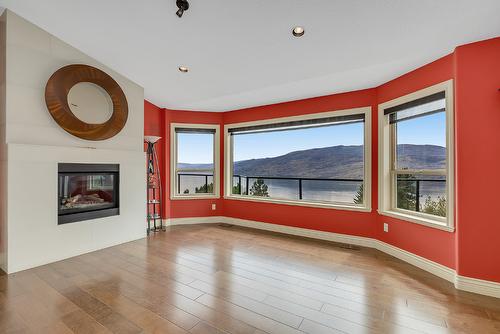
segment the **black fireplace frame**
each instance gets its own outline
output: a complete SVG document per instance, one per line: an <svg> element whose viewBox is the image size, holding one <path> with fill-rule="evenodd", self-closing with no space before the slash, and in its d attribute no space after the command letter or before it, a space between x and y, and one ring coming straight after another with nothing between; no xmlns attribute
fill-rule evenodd
<svg viewBox="0 0 500 334"><path fill-rule="evenodd" d="M120 164L101 164L79 163L58 163L58 182L59 184L59 174L76 174L74 175L93 173L111 173L115 174L114 194L115 198L115 205L110 208L97 209L89 211L63 213L60 208L59 187L60 186L58 183L57 206L58 216L58 225L59 225L106 217L118 215L120 214Z"/></svg>

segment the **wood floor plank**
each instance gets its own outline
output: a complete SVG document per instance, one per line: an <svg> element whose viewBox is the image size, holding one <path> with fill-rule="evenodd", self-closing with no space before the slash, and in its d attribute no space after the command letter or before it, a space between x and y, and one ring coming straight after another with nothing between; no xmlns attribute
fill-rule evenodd
<svg viewBox="0 0 500 334"><path fill-rule="evenodd" d="M191 329L190 333L193 334L228 334L228 332L223 331L212 326L204 322L199 322L196 326Z"/></svg>
<svg viewBox="0 0 500 334"><path fill-rule="evenodd" d="M306 319L305 318L300 327L300 331L301 330L306 333L311 334L341 334L346 333L327 326L322 325Z"/></svg>
<svg viewBox="0 0 500 334"><path fill-rule="evenodd" d="M281 310L247 297L220 289L210 289L211 291L206 294L247 309L251 311L282 323L291 327L298 328L302 320L302 318L285 311Z"/></svg>
<svg viewBox="0 0 500 334"><path fill-rule="evenodd" d="M89 288L89 291L93 296L106 303L116 311L125 316L146 332L177 334L186 334L186 331L158 315L150 310L135 303L131 300L115 292L107 286L102 284L99 284Z"/></svg>
<svg viewBox="0 0 500 334"><path fill-rule="evenodd" d="M25 290L29 294L32 301L35 302L42 303L49 313L54 315L61 316L74 311L78 309L77 305L70 301L57 291L53 289L36 275L36 273L26 272L17 275L17 281Z"/></svg>
<svg viewBox="0 0 500 334"><path fill-rule="evenodd" d="M211 309L200 303L174 292L165 291L163 287L149 280L145 281L139 276L135 276L118 267L113 267L107 266L105 270L120 273L122 278L128 281L120 281L121 294L177 325L187 330L193 328L201 320L205 321L218 329L232 333L250 334L256 332L254 328L242 322L232 318L221 312ZM92 254L80 257L94 263L98 262L99 258L91 258ZM151 288L154 294L150 293Z"/></svg>
<svg viewBox="0 0 500 334"><path fill-rule="evenodd" d="M135 245L127 245L118 249L117 252L121 252L129 255L126 261L138 265L143 265L144 262L154 266L160 267L167 271L174 271L191 278L191 282L197 279L204 279L209 280L213 275L186 266L181 264L177 263L175 257L165 257L158 254L150 255L146 254L147 247L139 244Z"/></svg>
<svg viewBox="0 0 500 334"><path fill-rule="evenodd" d="M363 296L363 292L357 287L350 287L344 284L340 286L334 283L326 287L311 282L297 281L290 281L290 283L295 283L303 287L311 288L317 291L323 291L327 293L331 294L335 296L342 296L349 299L354 300L358 298L354 292ZM383 299L387 300L386 301L386 305L392 305L394 301L393 289L389 289L389 292L380 294L382 296L372 296L372 299L376 297L379 302ZM406 302L404 296L400 296L398 302ZM367 293L373 294L377 294L377 292L373 293L377 289L370 289ZM244 268L252 273L256 273L255 269ZM280 280L284 280L277 274L272 277ZM267 272L262 275L267 277L271 276ZM347 290L347 292L353 292L353 294L349 294L341 290ZM242 266L234 266L237 268L242 268ZM336 285L338 287L331 288ZM288 280L284 279L285 283ZM257 274L263 274L258 272L257 272Z"/></svg>
<svg viewBox="0 0 500 334"><path fill-rule="evenodd" d="M212 246L214 250L213 254L208 254L194 247L184 247L186 253L203 259L206 261L213 261L215 256L226 258L231 261L231 265L239 265L243 266L243 269L251 267L269 270L269 275L278 274L283 274L290 277L292 283L295 282L293 278L325 284L333 284L334 286L339 283L335 281L336 275L328 273L326 278L321 274L316 276L296 270L295 266L291 267L283 266L280 261L273 261L268 258L270 257L264 258L265 257L258 258L247 253L235 251L230 253L225 249L217 248L214 243Z"/></svg>
<svg viewBox="0 0 500 334"><path fill-rule="evenodd" d="M10 310L5 310L0 313L0 333L23 333L28 331L28 327L20 316L16 311Z"/></svg>
<svg viewBox="0 0 500 334"><path fill-rule="evenodd" d="M47 267L40 270L38 275L48 284L91 317L97 321L112 332L118 332L128 334L140 333L141 329L125 317L115 311L106 304L97 299L87 292L72 283L69 279L61 277L56 280L51 279L46 273L51 270Z"/></svg>
<svg viewBox="0 0 500 334"><path fill-rule="evenodd" d="M293 300L293 301L301 303L308 307L312 307L319 310L322 307L323 303L319 301L311 299L307 297L288 293L283 291L281 287L277 288L270 286L266 286L253 280L247 280L243 277L234 277L228 278L223 276L228 274L223 272L218 272L214 275L207 275L201 272L196 272L192 269L187 269L192 271L191 275L200 277L198 278L207 284L214 284L214 277L217 282L223 284L227 281L226 285L229 286L241 283L242 287L240 291L247 289L251 289L255 291L254 295L257 296L265 293L269 293ZM180 270L184 270L187 268L181 268L182 264L177 267ZM160 253L155 256L162 256Z"/></svg>
<svg viewBox="0 0 500 334"><path fill-rule="evenodd" d="M0 333L150 333L167 334L286 334L379 333L500 333L500 301L496 299L455 290L452 284L376 250L360 248L350 249L344 245L248 229L204 224L187 226L169 227L167 232L154 234L146 238L10 275L0 275Z"/></svg>
<svg viewBox="0 0 500 334"><path fill-rule="evenodd" d="M240 320L266 332L272 334L302 334L299 330L293 328L272 319L253 312L249 310L218 298L206 294L196 299L201 303L214 309L221 309L232 317Z"/></svg>
<svg viewBox="0 0 500 334"><path fill-rule="evenodd" d="M333 316L328 314L310 309L296 304L293 304L271 296L266 299L265 303L290 312L304 318L326 326L336 330L348 333L367 333L372 332L375 327L373 323L373 319L349 311L345 309L344 313Z"/></svg>
<svg viewBox="0 0 500 334"><path fill-rule="evenodd" d="M279 298L293 302L313 309L320 310L324 303L308 296L303 296L295 293L291 293L276 286L266 284L255 280L225 272L219 270L215 276L218 281L234 282L238 284L241 284L257 291L260 291L269 295L275 296Z"/></svg>
<svg viewBox="0 0 500 334"><path fill-rule="evenodd" d="M62 318L62 322L72 331L77 334L88 334L86 333L107 334L112 333L101 324L96 321L92 317L82 310L77 310L66 315Z"/></svg>
<svg viewBox="0 0 500 334"><path fill-rule="evenodd" d="M340 296L348 299L355 300L364 299L364 290L358 287L331 281L330 286L326 286L281 274L281 273L264 269L260 269L255 266L243 265L233 261L231 264L232 272L241 275L246 275L245 277L249 277L248 275L260 275L263 279L268 278L289 283L283 287L292 286L296 291L298 286L330 294L336 296ZM207 260L201 259L196 259L193 255L188 255L189 260L193 261L197 261L203 265L207 265ZM386 303L392 303L394 299L390 296L382 295L376 300L380 301L387 297L389 299ZM304 295L306 290L302 290ZM184 256L188 256L185 253Z"/></svg>
<svg viewBox="0 0 500 334"><path fill-rule="evenodd" d="M138 264L137 262L131 263L129 260L130 256L125 259L121 256L122 253L111 250L106 250L107 255L109 253L112 258L112 262L114 266L126 271L135 276L146 279L162 286L172 291L192 299L198 298L202 293L186 284L166 278L164 275L164 271L161 267L154 263Z"/></svg>
<svg viewBox="0 0 500 334"><path fill-rule="evenodd" d="M252 271L253 268L259 268L259 267L267 269L275 273L267 273L264 275L291 282L289 283L298 283L304 287L311 286L321 289L321 286L325 285L330 287L354 292L359 294L363 294L366 287L364 283L358 285L348 284L345 282L339 282L334 280L331 276L327 279L308 274L305 274L286 267L282 267L280 261L276 261L273 263L266 264L267 260L252 261L247 259L243 256L238 256L231 252L225 252L231 254L232 265L238 267ZM210 256L198 250L197 255L207 260L211 260ZM297 281L292 278L288 280L282 278L281 274L283 274L304 280L302 281ZM307 281L323 284L321 285L310 284ZM190 252L195 252L190 247ZM239 263L244 262L244 267ZM251 263L251 267L247 266ZM390 285L394 288L394 284ZM318 270L312 272L316 273Z"/></svg>
<svg viewBox="0 0 500 334"><path fill-rule="evenodd" d="M111 272L121 276L119 283L112 286L108 286L108 289L113 289L139 305L159 315L167 320L184 329L189 330L199 322L198 318L187 311L177 307L175 301L185 297L171 290L167 290L162 286L150 281L145 280L139 276L136 276L118 267L106 266L105 271ZM98 264L99 258L92 258L92 254L80 258L83 260Z"/></svg>
<svg viewBox="0 0 500 334"><path fill-rule="evenodd" d="M217 308L213 308L196 301L192 301L187 299L177 300L177 306L182 309L187 310L201 319L213 326L223 331L236 334L253 334L256 332L256 328L250 324L228 314L225 309Z"/></svg>
<svg viewBox="0 0 500 334"><path fill-rule="evenodd" d="M268 295L258 290L256 290L241 284L236 284L233 282L225 284L225 281L221 280L209 283L205 282L201 280L197 280L189 284L189 285L199 290L212 295L231 294L237 294L259 301L263 301Z"/></svg>

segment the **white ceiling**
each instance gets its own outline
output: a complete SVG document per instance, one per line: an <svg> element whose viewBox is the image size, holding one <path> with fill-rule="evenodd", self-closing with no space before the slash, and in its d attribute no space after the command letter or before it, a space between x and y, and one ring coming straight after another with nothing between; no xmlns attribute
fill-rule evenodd
<svg viewBox="0 0 500 334"><path fill-rule="evenodd" d="M8 8L145 87L145 98L159 106L176 109L223 111L372 87L378 85L449 53L459 45L500 35L500 0L244 0L189 0L191 7L180 20L176 15L175 0L0 0L0 6ZM295 25L303 25L307 31L303 38L294 38L290 32ZM191 69L188 74L179 73L178 65L186 65Z"/></svg>

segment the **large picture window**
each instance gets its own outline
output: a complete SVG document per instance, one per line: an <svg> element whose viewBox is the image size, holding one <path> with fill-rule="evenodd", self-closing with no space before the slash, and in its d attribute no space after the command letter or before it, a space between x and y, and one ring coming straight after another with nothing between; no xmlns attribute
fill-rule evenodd
<svg viewBox="0 0 500 334"><path fill-rule="evenodd" d="M226 130L226 197L235 199L265 201L317 206L327 206L359 210L368 210L370 206L370 107L352 110L332 112L303 116L227 125Z"/></svg>
<svg viewBox="0 0 500 334"><path fill-rule="evenodd" d="M412 221L439 226L450 229L452 225L453 209L453 178L452 123L453 115L451 101L452 88L448 82L430 88L390 102L381 106L381 191L381 208L382 213L397 215L403 218L408 218Z"/></svg>
<svg viewBox="0 0 500 334"><path fill-rule="evenodd" d="M171 132L172 162L171 194L173 198L194 198L198 197L202 198L218 196L218 152L219 148L218 131L218 126L212 125L198 125L172 124Z"/></svg>

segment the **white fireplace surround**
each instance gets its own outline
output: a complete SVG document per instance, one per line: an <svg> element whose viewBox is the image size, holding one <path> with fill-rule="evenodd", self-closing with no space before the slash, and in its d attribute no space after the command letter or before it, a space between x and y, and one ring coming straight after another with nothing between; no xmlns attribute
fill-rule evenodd
<svg viewBox="0 0 500 334"><path fill-rule="evenodd" d="M0 228L1 267L5 272L11 273L144 237L146 233L145 216L145 180L146 166L143 145L144 121L143 117L144 99L143 88L13 13L7 10L1 15L0 47L4 61L0 66L0 156L1 160L0 179ZM87 141L72 136L59 127L47 111L44 98L45 85L51 74L61 67L76 63L89 65L99 68L114 78L122 88L128 101L129 111L128 121L123 130L113 138L103 141ZM120 165L120 215L69 224L58 225L57 194L58 163L111 163Z"/></svg>

